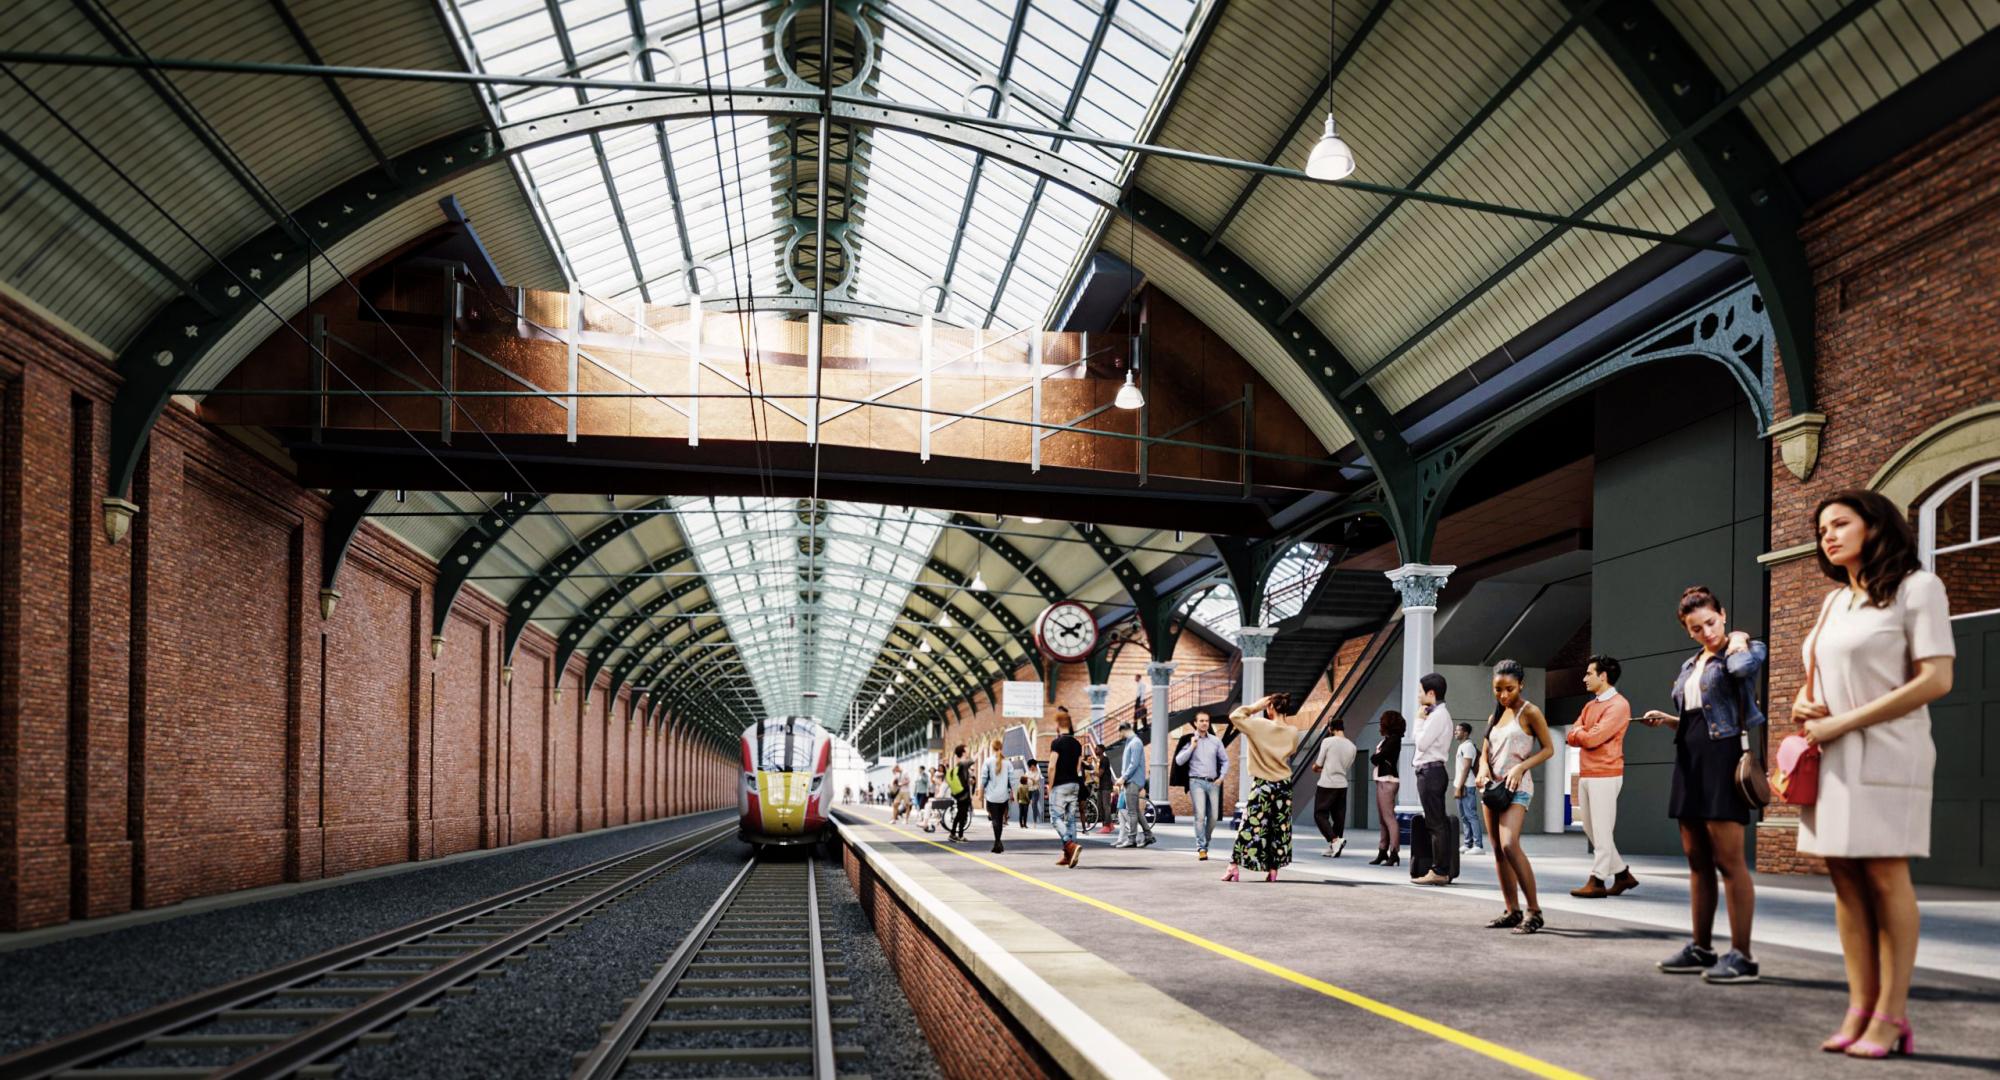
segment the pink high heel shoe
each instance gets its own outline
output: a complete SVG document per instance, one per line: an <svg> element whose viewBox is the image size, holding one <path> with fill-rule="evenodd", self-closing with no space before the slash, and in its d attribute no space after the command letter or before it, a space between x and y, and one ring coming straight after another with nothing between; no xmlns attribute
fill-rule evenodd
<svg viewBox="0 0 2000 1080"><path fill-rule="evenodd" d="M1239 867L1233 863L1221 880L1228 882L1235 882L1239 881Z"/></svg>
<svg viewBox="0 0 2000 1080"><path fill-rule="evenodd" d="M1898 1028L1899 1034L1887 1048L1868 1039L1858 1039L1845 1048L1844 1052L1847 1056L1859 1058L1880 1059L1895 1055L1909 1056L1915 1054L1913 1030L1906 1018L1894 1018L1878 1012L1872 1014L1872 1018L1889 1022Z"/></svg>
<svg viewBox="0 0 2000 1080"><path fill-rule="evenodd" d="M1267 882L1276 882L1278 879L1278 870L1272 870L1267 872Z"/></svg>
<svg viewBox="0 0 2000 1080"><path fill-rule="evenodd" d="M1825 1052L1836 1053L1841 1052L1858 1040L1859 1036L1848 1036L1836 1033L1822 1043L1820 1049ZM1872 1017L1872 1010L1857 1006L1850 1006L1847 1011L1847 1017L1857 1016Z"/></svg>

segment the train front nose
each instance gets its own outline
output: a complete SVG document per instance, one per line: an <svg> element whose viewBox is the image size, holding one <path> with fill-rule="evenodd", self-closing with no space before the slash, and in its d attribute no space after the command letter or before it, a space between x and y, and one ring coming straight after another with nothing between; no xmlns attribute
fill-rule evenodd
<svg viewBox="0 0 2000 1080"><path fill-rule="evenodd" d="M764 772L759 774L759 803L762 810L762 826L769 836L797 836L806 831L812 774L807 773Z"/></svg>

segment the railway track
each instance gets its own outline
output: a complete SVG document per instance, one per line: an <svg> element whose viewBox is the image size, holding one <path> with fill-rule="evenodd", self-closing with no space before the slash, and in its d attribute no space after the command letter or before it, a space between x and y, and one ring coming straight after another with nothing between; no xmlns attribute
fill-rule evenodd
<svg viewBox="0 0 2000 1080"><path fill-rule="evenodd" d="M835 1080L837 1063L862 1058L862 1047L836 1044L836 1035L856 1021L833 1016L834 1007L851 1004L842 953L824 944L812 860L775 860L761 855L748 863L616 1021L609 1023L599 1044L580 1058L571 1080L603 1080L639 1072L649 1076L695 1075L740 1078L811 1077L815 1080ZM839 1080L867 1080L852 1074L840 1074Z"/></svg>
<svg viewBox="0 0 2000 1080"><path fill-rule="evenodd" d="M405 1017L429 1015L440 995L472 992L471 983L520 951L534 947L735 833L735 821L697 829L639 850L596 862L340 947L0 1058L0 1080L178 1080L197 1077L257 1078L332 1075L339 1067L330 1060L357 1042L388 1038L385 1028Z"/></svg>

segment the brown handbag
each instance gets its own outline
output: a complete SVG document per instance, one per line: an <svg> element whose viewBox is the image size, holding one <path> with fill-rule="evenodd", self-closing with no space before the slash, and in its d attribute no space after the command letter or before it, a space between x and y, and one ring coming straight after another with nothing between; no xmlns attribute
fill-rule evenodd
<svg viewBox="0 0 2000 1080"><path fill-rule="evenodd" d="M1763 809L1771 803L1771 790L1768 777L1750 747L1746 728L1739 735L1742 752L1736 767L1735 781L1740 794L1753 809Z"/></svg>

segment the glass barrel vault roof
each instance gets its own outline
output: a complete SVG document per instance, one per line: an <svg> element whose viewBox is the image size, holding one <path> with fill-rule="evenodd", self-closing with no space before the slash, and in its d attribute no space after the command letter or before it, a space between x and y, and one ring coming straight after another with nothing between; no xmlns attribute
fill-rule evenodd
<svg viewBox="0 0 2000 1080"><path fill-rule="evenodd" d="M792 292L782 259L793 229L786 144L779 122L760 116L699 116L560 141L523 155L514 162L573 283L599 295L684 304L688 261L715 271L699 283L708 295L771 297ZM1198 0L863 0L858 9L877 51L863 90L895 102L1127 140L1140 137L1205 5ZM1043 326L1078 261L1100 231L1099 209L1079 195L967 150L887 130L861 133L849 189L850 299L916 312L933 284L950 283L943 319L957 325ZM440 0L472 66L488 73L699 84L715 90L782 84L773 38L784 4L760 0ZM484 95L495 122L514 122L635 93L539 87L496 87ZM1067 163L1122 181L1134 163L1126 153L1072 144L1059 147Z"/></svg>

